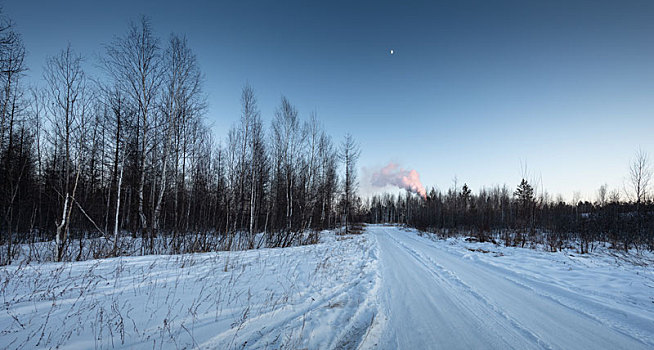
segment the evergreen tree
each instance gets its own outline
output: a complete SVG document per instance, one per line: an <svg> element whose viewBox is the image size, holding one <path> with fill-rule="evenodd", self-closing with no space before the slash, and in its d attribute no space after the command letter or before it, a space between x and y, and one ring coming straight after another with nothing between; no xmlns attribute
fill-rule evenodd
<svg viewBox="0 0 654 350"><path fill-rule="evenodd" d="M523 178L521 182L514 193L514 195L522 207L524 208L528 207L530 203L534 200L534 191L531 185Z"/></svg>
<svg viewBox="0 0 654 350"><path fill-rule="evenodd" d="M469 187L468 187L466 183L465 182L461 190L460 196L463 206L463 211L466 212L470 203L471 195L471 191Z"/></svg>

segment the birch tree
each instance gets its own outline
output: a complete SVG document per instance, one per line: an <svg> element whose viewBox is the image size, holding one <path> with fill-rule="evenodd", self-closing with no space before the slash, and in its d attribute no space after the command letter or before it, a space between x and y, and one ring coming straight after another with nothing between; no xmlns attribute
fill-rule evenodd
<svg viewBox="0 0 654 350"><path fill-rule="evenodd" d="M120 90L124 91L134 109L137 120L136 127L138 131L137 151L138 165L137 206L141 232L144 237L148 232L148 220L145 213L144 204L144 192L146 169L146 161L150 153L151 136L154 126L154 115L158 101L159 91L163 78L162 57L158 38L153 33L150 22L143 16L138 23L131 23L126 36L116 38L112 43L106 46L106 57L103 61L103 66ZM150 250L153 249L154 232L151 227L149 234Z"/></svg>
<svg viewBox="0 0 654 350"><path fill-rule="evenodd" d="M56 152L61 152L61 164L56 164L56 157L52 161L60 174L57 192L59 197L63 202L61 206L61 215L56 224L55 243L55 258L58 262L62 260L69 234L70 222L79 182L81 169L81 154L84 141L84 128L86 120L86 79L82 66L82 56L74 52L70 45L57 55L48 59L44 71L44 77L48 87L49 115L51 130L50 140Z"/></svg>

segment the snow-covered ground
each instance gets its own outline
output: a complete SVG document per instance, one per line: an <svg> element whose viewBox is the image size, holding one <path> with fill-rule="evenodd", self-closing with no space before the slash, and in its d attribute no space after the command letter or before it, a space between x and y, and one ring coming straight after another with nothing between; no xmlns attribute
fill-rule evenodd
<svg viewBox="0 0 654 350"><path fill-rule="evenodd" d="M342 236L324 233L321 244L288 248L172 256L133 257L60 264L33 264L0 268L4 309L0 314L0 348L62 347L67 348L187 348L230 349L234 348L381 349L453 348L640 349L654 348L654 255L624 255L605 250L586 256L568 252L553 253L467 242L462 239L437 240L412 230L388 226L369 226L364 235Z"/></svg>
<svg viewBox="0 0 654 350"><path fill-rule="evenodd" d="M60 264L52 263L0 268L1 294L4 308L0 314L0 349L52 348L59 347L68 349L129 348L169 349L186 348L227 349L234 348L336 348L361 343L374 317L373 306L368 304L378 284L376 250L369 235L340 237L325 232L322 244L287 248L172 256L129 257Z"/></svg>

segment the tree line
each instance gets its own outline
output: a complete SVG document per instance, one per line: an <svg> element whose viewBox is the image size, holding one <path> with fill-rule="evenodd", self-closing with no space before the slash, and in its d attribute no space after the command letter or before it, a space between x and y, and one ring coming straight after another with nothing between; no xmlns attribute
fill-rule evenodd
<svg viewBox="0 0 654 350"><path fill-rule="evenodd" d="M481 188L475 194L465 183L460 187L455 179L453 186L444 192L432 188L424 199L408 191L403 195L382 194L371 197L361 211L364 220L373 223L400 223L422 230L434 232L446 237L461 234L468 235L480 241L492 241L510 246L543 245L554 251L576 246L582 254L591 251L594 243L603 242L608 243L610 247L627 251L631 248L643 248L654 250L654 199L649 192L652 170L647 153L639 149L630 165L627 184L624 191L614 190L609 192L605 184L598 189L596 200L592 202L575 199L572 203L565 202L561 197L554 199L545 192L536 194L533 183L524 178L514 189L504 186ZM630 199L622 200L621 193L626 193Z"/></svg>
<svg viewBox="0 0 654 350"><path fill-rule="evenodd" d="M339 144L325 131L315 114L302 121L295 106L283 96L268 129L263 124L254 89L247 84L242 90L240 119L229 130L223 142L217 142L205 120L207 103L203 88L203 76L196 57L185 36L174 34L162 41L154 32L147 18L131 23L125 33L107 44L97 64L102 69L98 76L89 76L84 68L85 58L69 45L46 60L41 86L27 87L25 81L25 49L19 34L10 20L4 17L0 29L0 173L0 241L5 249L0 252L0 263L8 264L17 253L17 243L54 242L54 261L81 259L86 239L97 239L104 243L92 253L95 257L126 254L127 248L121 245L121 236L140 242L138 254L156 253L163 245L170 252L195 251L300 244L315 241L317 236L306 233L346 223L357 200L355 164L360 150L350 134ZM342 165L345 170L344 180L340 181L339 170Z"/></svg>

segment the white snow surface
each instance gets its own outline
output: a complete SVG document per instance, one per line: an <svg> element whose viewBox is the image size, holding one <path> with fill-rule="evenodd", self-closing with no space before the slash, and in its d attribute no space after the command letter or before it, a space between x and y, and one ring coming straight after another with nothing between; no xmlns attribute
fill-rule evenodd
<svg viewBox="0 0 654 350"><path fill-rule="evenodd" d="M654 276L651 253L625 255L604 249L592 254L579 255L572 251L553 253L522 248L507 248L488 243L473 243L460 239L439 240L425 234L393 226L370 225L363 235L339 236L324 231L320 244L290 248L166 256L127 257L70 263L29 264L0 267L0 293L4 306L0 314L0 349L47 348L86 349L103 348L306 349L654 349Z"/></svg>
<svg viewBox="0 0 654 350"><path fill-rule="evenodd" d="M650 349L654 347L654 275L651 266L641 266L631 263L625 264L610 255L577 256L568 252L560 253L541 252L528 249L499 247L492 244L468 243L461 239L433 240L417 235L415 231L404 232L396 227L371 227L370 234L377 239L382 280L379 298L380 311L387 319L386 330L379 343L384 348L412 349L423 348L464 349L535 349Z"/></svg>
<svg viewBox="0 0 654 350"><path fill-rule="evenodd" d="M128 257L69 263L30 264L25 266L11 266L0 268L1 296L5 306L0 314L0 349L52 348L79 349L114 348L157 349L198 348L202 349L267 348L341 348L359 344L365 335L373 315L371 301L377 284L377 259L372 237L365 235L340 237L326 231L321 244L279 249L270 249L171 256Z"/></svg>

